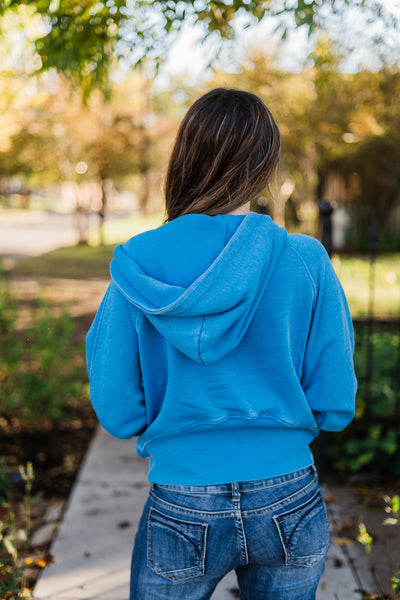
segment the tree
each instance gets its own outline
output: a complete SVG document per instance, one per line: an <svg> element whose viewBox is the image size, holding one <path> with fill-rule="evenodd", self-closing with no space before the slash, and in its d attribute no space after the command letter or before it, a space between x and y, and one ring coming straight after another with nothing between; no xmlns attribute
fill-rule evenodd
<svg viewBox="0 0 400 600"><path fill-rule="evenodd" d="M350 200L357 206L357 230L360 236L366 241L372 226L376 227L380 233L385 232L391 217L391 211L395 204L399 202L400 178L400 134L387 133L380 136L371 136L359 144L351 153L340 158L331 164L331 169L339 173L344 179L349 190L356 188L352 198L349 191ZM351 186L351 181L357 175L358 186Z"/></svg>
<svg viewBox="0 0 400 600"><path fill-rule="evenodd" d="M101 234L108 203L109 190L127 189L136 190L142 210L150 210L149 191L149 180L165 159L161 147L164 138L175 124L175 119L159 118L153 111L148 84L140 74L134 73L131 77L116 85L107 103L101 91L94 91L85 104L81 92L72 90L67 80L60 75L36 90L35 94L17 112L18 122L9 133L7 146L0 147L0 175L22 174L31 187L46 187L55 183L68 182L70 191L74 193L76 218L81 244L87 240L87 212L97 210L99 217L99 230ZM8 104L7 88L3 90L5 97L3 102L0 76L0 106ZM15 122L15 107L10 107L7 114L11 124ZM135 177L141 180L135 186Z"/></svg>
<svg viewBox="0 0 400 600"><path fill-rule="evenodd" d="M297 73L286 72L279 69L274 55L269 56L258 49L251 50L241 65L240 72L232 75L218 74L210 85L222 84L242 87L260 96L270 108L278 123L282 138L282 156L279 187L276 193L277 198L275 202L270 202L270 209L276 221L283 225L285 221L285 208L292 211L292 218L304 233L316 234L317 208L318 171L320 162L324 160L326 152L330 152L335 143L347 126L348 109L343 110L347 94L340 94L341 88L339 84L343 75L336 68L340 58L334 52L330 54L326 47L327 42L321 39L317 45L314 57L303 72ZM321 71L322 66L314 64L321 53L326 53L325 72Z"/></svg>
<svg viewBox="0 0 400 600"><path fill-rule="evenodd" d="M75 2L71 0L0 0L0 15L12 11L20 11L28 7L42 16L46 29L44 33L35 39L36 50L41 60L41 71L53 67L76 79L88 95L93 88L101 85L107 89L108 74L115 59L131 57L135 65L149 55L157 62L161 61L169 45L186 22L199 23L203 26L205 38L212 37L218 49L220 38L231 39L235 36L234 20L239 16L245 19L245 27L270 15L276 16L284 38L292 21L296 27L306 27L310 36L319 27L326 27L331 13L339 14L348 7L357 7L367 20L382 21L387 31L398 28L398 19L384 3L373 0L293 0L293 2L265 0L199 0L195 1L183 0L119 0Z"/></svg>
<svg viewBox="0 0 400 600"><path fill-rule="evenodd" d="M399 200L398 192L400 111L394 99L400 95L400 72L398 68L384 68L376 72L367 71L348 73L341 71L342 54L325 36L320 36L304 70L296 73L286 72L279 69L274 55L267 55L259 49L249 50L247 57L238 65L237 73L218 72L208 84L211 88L220 85L239 86L255 93L265 100L276 118L282 135L282 156L279 183L275 193L280 202L269 202L269 209L277 221L290 226L294 225L307 233L317 233L318 217L318 201L331 186L327 186L328 179L337 175L341 180L340 197L333 196L329 199L345 202L353 214L353 221L361 235L365 235L374 219L382 231L389 226L393 208ZM196 90L198 94L205 90Z"/></svg>
<svg viewBox="0 0 400 600"><path fill-rule="evenodd" d="M321 164L320 175L322 181L332 175L341 179L346 189L346 199L352 212L356 217L353 229L358 241L365 243L372 225L378 228L381 234L389 234L396 226L395 209L400 199L400 159L400 112L395 99L400 93L400 72L398 68L384 68L377 72L364 71L351 76L350 101L354 108L348 112L350 116L348 128L342 137L344 142L337 151L327 156L325 162Z"/></svg>

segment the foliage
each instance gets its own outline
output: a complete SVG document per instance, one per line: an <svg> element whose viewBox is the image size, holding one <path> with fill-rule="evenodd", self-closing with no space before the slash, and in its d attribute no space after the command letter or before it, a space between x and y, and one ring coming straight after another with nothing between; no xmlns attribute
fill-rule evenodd
<svg viewBox="0 0 400 600"><path fill-rule="evenodd" d="M397 199L400 115L397 104L392 99L400 94L400 73L398 67L386 67L377 72L344 73L341 67L344 51L323 35L316 37L313 51L302 72L291 73L278 68L276 57L254 48L235 66L233 73L216 72L210 83L188 87L182 79L163 92L155 92L151 75L135 72L124 80L113 84L107 99L97 90L86 99L78 89L74 93L65 77L48 74L41 79L32 77L29 89L23 69L13 76L8 72L0 72L0 123L4 128L0 148L0 174L8 175L23 174L30 187L47 186L55 182L67 181L77 203L87 210L89 192L82 191L86 184L96 184L99 190L90 193L92 205L99 209L98 195L105 179L112 181L115 189L131 189L136 193L140 206L146 209L158 194L160 175L164 170L178 119L193 100L210 86L225 85L243 88L258 94L267 102L278 121L282 135L281 187L276 194L285 206L270 202L270 210L279 223L276 212L285 211L286 224L305 233L317 234L317 199L323 195L344 205L350 201L355 207L352 217L352 238L356 234L365 238L366 221L373 215L383 227L390 227L393 221L391 208ZM333 177L340 178L342 190L337 198L329 183ZM285 185L294 186L286 199L282 189ZM0 54L11 53L11 49L2 49L0 40ZM84 166L86 172L76 171L77 165Z"/></svg>
<svg viewBox="0 0 400 600"><path fill-rule="evenodd" d="M83 176L76 171L76 166L79 161L85 161L87 165L84 180L102 179L111 178L118 183L124 176L139 172L140 152L143 136L148 135L142 124L144 112L143 82L138 77L131 79L124 92L116 85L112 103L105 103L101 94L93 94L89 104L85 106L81 94L73 92L67 82L62 78L46 85L46 91L37 95L35 105L27 107L22 116L22 122L18 130L9 139L9 148L7 156L13 157L12 163L14 172L24 172L28 174L36 174L36 178L31 181L33 185L65 180L79 182Z"/></svg>
<svg viewBox="0 0 400 600"><path fill-rule="evenodd" d="M358 227L365 235L372 223L376 224L379 230L384 228L392 209L398 200L400 183L400 138L397 131L394 135L390 132L379 135L370 136L358 144L352 153L341 157L331 163L329 167L342 175L347 183L347 189L351 190L351 181L357 173L359 185L353 200L357 203ZM379 178L375 174L379 172Z"/></svg>
<svg viewBox="0 0 400 600"><path fill-rule="evenodd" d="M0 513L2 517L0 523L0 597L4 600L13 600L32 597L25 586L24 566L30 562L27 557L29 538L31 530L31 507L38 499L40 495L32 496L32 485L34 480L33 465L29 462L24 466L19 466L19 477L23 485L23 501L18 503L14 496L11 477L7 470L4 458L0 460ZM22 514L17 514L22 509Z"/></svg>
<svg viewBox="0 0 400 600"><path fill-rule="evenodd" d="M87 93L99 84L107 88L108 73L115 58L125 60L130 54L137 65L145 57L151 57L160 62L175 35L187 21L200 24L203 28L205 38L213 36L215 46L219 47L218 38L233 39L235 34L234 24L238 17L242 18L245 27L260 21L269 15L277 16L283 37L287 36L288 22L294 22L295 27L305 27L309 35L327 21L327 6L334 13L340 14L347 6L356 7L367 16L367 21L379 20L385 24L387 31L397 27L397 19L391 11L373 0L328 0L296 0L290 3L259 0L245 0L223 1L205 0L198 2L186 0L141 0L131 3L127 0L113 0L106 2L91 0L77 3L70 0L1 0L0 5L0 15L12 11L35 10L42 18L46 26L44 32L35 39L36 50L41 60L41 70L47 70L53 67L76 79Z"/></svg>
<svg viewBox="0 0 400 600"><path fill-rule="evenodd" d="M393 210L398 200L400 138L398 134L400 122L400 113L389 99L395 97L400 93L400 74L398 68L382 68L378 73L363 71L347 78L347 99L353 102L353 106L348 105L345 110L347 117L347 131L342 130L342 144L336 144L333 152L324 152L319 167L319 175L322 186L328 178L335 175L342 179L346 204L350 204L353 213L352 236L366 239L372 224L376 225L380 233L390 229L394 214ZM365 88L365 83L368 78L369 84Z"/></svg>
<svg viewBox="0 0 400 600"><path fill-rule="evenodd" d="M251 49L239 65L239 73L216 73L208 87L223 85L242 88L257 94L267 103L277 120L282 135L282 161L280 173L281 190L277 190L278 202L269 202L270 211L277 221L276 214L285 209L286 225L304 232L317 235L317 200L323 196L345 207L352 206L351 235L357 233L365 239L372 217L380 224L381 230L390 228L393 217L391 210L397 200L400 145L398 133L400 126L400 112L392 100L400 94L400 73L398 68L385 68L377 72L364 70L360 73L346 73L341 69L342 51L325 36L320 36L310 57L310 61L301 73L286 72L278 68L276 58L256 48ZM289 196L285 196L284 189L289 183Z"/></svg>
<svg viewBox="0 0 400 600"><path fill-rule="evenodd" d="M359 526L359 534L357 538L357 542L358 540L364 547L367 554L370 554L372 547L373 538L372 537L368 532L364 523L360 523Z"/></svg>
<svg viewBox="0 0 400 600"><path fill-rule="evenodd" d="M357 407L355 419L343 432L332 435L329 446L329 455L337 469L358 472L366 469L370 473L400 477L400 457L398 450L400 443L399 417L400 397L398 364L400 348L399 333L391 331L381 331L370 334L361 327L356 327L356 342L355 365L359 386L357 396ZM367 357L369 343L372 353L372 373L370 361Z"/></svg>
<svg viewBox="0 0 400 600"><path fill-rule="evenodd" d="M0 357L0 402L2 418L24 425L50 419L68 418L76 414L78 406L87 399L86 373L83 346L74 341L74 323L67 312L56 318L45 303L39 300L30 310L30 325L23 327L18 321L18 312L16 302L5 282L0 279L0 329L2 341Z"/></svg>
<svg viewBox="0 0 400 600"><path fill-rule="evenodd" d="M4 109L4 120L11 124L5 131L0 147L0 175L9 176L20 174L30 189L37 187L50 187L53 183L64 182L63 196L69 198L81 212L98 211L103 215L106 211L107 199L118 191L128 189L136 193L139 204L145 209L151 205L152 188L149 182L150 174L159 173L166 160L165 144L169 142L171 130L175 127L176 119L168 117L159 117L152 109L152 92L150 84L142 75L134 74L114 86L112 94L107 102L98 90L85 102L81 92L72 90L68 82L60 76L51 81L37 82L37 90L29 104L24 101L25 87L22 79L19 86L14 80L12 93L7 87L0 71L0 108Z"/></svg>

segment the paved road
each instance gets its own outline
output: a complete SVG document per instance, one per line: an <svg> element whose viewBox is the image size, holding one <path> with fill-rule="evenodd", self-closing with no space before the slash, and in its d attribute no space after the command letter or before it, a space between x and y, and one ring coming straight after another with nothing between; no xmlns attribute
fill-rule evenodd
<svg viewBox="0 0 400 600"><path fill-rule="evenodd" d="M44 211L30 211L25 214L20 212L14 214L0 215L0 255L6 268L12 267L15 263L33 256L37 256L62 246L73 245L78 242L78 234L74 223L72 214L53 213Z"/></svg>

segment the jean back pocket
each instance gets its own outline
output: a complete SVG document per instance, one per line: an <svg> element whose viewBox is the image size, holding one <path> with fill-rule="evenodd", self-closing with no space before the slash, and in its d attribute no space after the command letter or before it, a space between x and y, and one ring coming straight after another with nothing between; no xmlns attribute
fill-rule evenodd
<svg viewBox="0 0 400 600"><path fill-rule="evenodd" d="M325 557L330 544L329 522L324 501L320 489L308 501L299 506L297 506L286 512L273 517L279 534L285 555L285 565L312 566Z"/></svg>
<svg viewBox="0 0 400 600"><path fill-rule="evenodd" d="M148 523L147 558L147 564L154 572L170 580L182 580L203 575L205 567L206 543L208 524L186 521L179 518L164 514L152 507L150 511Z"/></svg>

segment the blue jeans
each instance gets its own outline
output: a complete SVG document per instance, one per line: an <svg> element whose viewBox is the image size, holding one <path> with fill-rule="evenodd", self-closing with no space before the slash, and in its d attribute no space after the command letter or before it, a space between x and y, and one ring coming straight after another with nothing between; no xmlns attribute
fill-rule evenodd
<svg viewBox="0 0 400 600"><path fill-rule="evenodd" d="M324 566L325 559L330 543L329 523L315 468L311 466L296 472L268 479L209 486L174 486L153 484L138 528L132 559L130 600L205 600L210 598L218 582L231 570L236 570L241 600L313 600Z"/></svg>

